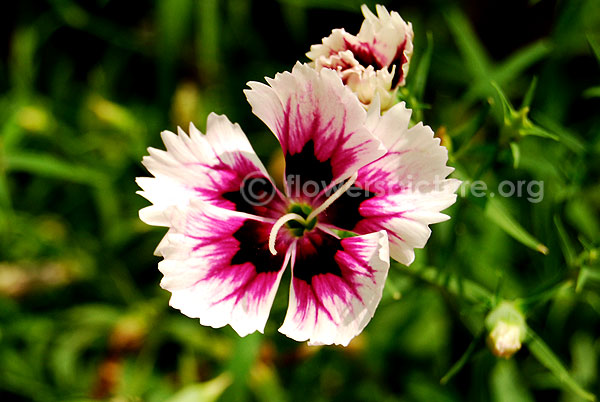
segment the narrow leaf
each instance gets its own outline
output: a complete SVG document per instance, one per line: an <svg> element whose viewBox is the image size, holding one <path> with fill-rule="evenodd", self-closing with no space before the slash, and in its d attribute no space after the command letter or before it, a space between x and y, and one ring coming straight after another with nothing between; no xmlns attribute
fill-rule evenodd
<svg viewBox="0 0 600 402"><path fill-rule="evenodd" d="M596 397L582 388L574 379L548 345L530 328L528 328L528 347L530 351L540 363L552 372L566 389L571 391L580 397L588 401L596 401Z"/></svg>
<svg viewBox="0 0 600 402"><path fill-rule="evenodd" d="M555 134L551 133L548 131L538 126L534 125L533 126L521 129L520 132L523 136L530 135L544 138L548 138L557 141L559 141L559 137Z"/></svg>
<svg viewBox="0 0 600 402"><path fill-rule="evenodd" d="M593 52L600 63L600 42L592 33L588 33L587 36L588 41L593 51Z"/></svg>
<svg viewBox="0 0 600 402"><path fill-rule="evenodd" d="M447 23L459 49L463 56L465 68L468 69L472 76L477 79L485 79L489 77L490 65L489 58L485 50L467 19L459 9L453 8L446 16Z"/></svg>
<svg viewBox="0 0 600 402"><path fill-rule="evenodd" d="M558 136L560 142L573 151L573 152L580 153L584 152L587 148L584 141L576 134L567 129L554 120L547 116L537 113L532 112L532 120L539 123Z"/></svg>
<svg viewBox="0 0 600 402"><path fill-rule="evenodd" d="M545 40L540 40L514 53L495 70L493 76L496 81L501 84L507 83L513 80L529 67L550 53L552 49L548 42Z"/></svg>
<svg viewBox="0 0 600 402"><path fill-rule="evenodd" d="M444 385L462 369L469 360L476 348L478 344L482 342L484 332L482 331L473 339L464 353L460 358L449 370L440 380L440 384Z"/></svg>
<svg viewBox="0 0 600 402"><path fill-rule="evenodd" d="M521 108L528 108L530 107L534 97L536 86L537 88L537 77L534 77L525 95L522 103Z"/></svg>
<svg viewBox="0 0 600 402"><path fill-rule="evenodd" d="M513 159L513 168L516 169L518 168L520 160L520 150L519 145L515 142L511 142L510 144L510 148L512 153Z"/></svg>
<svg viewBox="0 0 600 402"><path fill-rule="evenodd" d="M506 126L508 121L509 122L515 112L515 110L513 106L497 83L494 81L492 81L491 84L493 88L494 88L502 106L502 115L504 119L504 123Z"/></svg>
<svg viewBox="0 0 600 402"><path fill-rule="evenodd" d="M417 69L413 76L412 84L410 89L410 93L419 101L423 101L423 98L432 57L433 51L433 37L431 32L427 32L427 47L423 55L420 59Z"/></svg>
<svg viewBox="0 0 600 402"><path fill-rule="evenodd" d="M583 96L587 98L600 97L600 86L595 86L597 87L592 87L587 89L583 92Z"/></svg>
<svg viewBox="0 0 600 402"><path fill-rule="evenodd" d="M211 402L215 401L222 395L225 390L232 382L230 375L228 373L224 373L211 380L206 382L189 385L185 387L166 401L169 402L197 402L195 401Z"/></svg>
<svg viewBox="0 0 600 402"><path fill-rule="evenodd" d="M533 398L524 384L517 365L513 359L508 360L498 359L491 373L491 389L494 402L534 402Z"/></svg>
<svg viewBox="0 0 600 402"><path fill-rule="evenodd" d="M489 198L486 204L485 211L485 215L502 229L509 235L526 246L531 248L545 255L549 252L548 248L525 230L501 203L497 198Z"/></svg>
<svg viewBox="0 0 600 402"><path fill-rule="evenodd" d="M95 185L105 180L105 176L100 172L85 166L77 165L64 161L48 154L34 153L17 153L10 155L6 155L5 162L7 170L20 171L84 184Z"/></svg>
<svg viewBox="0 0 600 402"><path fill-rule="evenodd" d="M554 215L554 223L556 227L564 257L569 267L573 267L575 263L576 255L575 249L573 244L570 239L559 216L560 215Z"/></svg>

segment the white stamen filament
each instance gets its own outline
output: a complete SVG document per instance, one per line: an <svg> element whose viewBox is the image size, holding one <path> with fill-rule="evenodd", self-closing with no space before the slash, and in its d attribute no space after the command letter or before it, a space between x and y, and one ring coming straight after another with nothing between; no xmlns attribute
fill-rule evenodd
<svg viewBox="0 0 600 402"><path fill-rule="evenodd" d="M348 190L354 183L357 180L358 172L356 172L349 178L347 182L336 191L322 204L316 209L311 212L306 219L306 222L310 222L317 216L327 208L336 200Z"/></svg>
<svg viewBox="0 0 600 402"><path fill-rule="evenodd" d="M315 218L328 207L351 187L357 179L358 173L356 172L336 191L317 208L310 213L307 218L303 218L301 215L294 213L288 213L280 217L274 224L270 232L268 243L269 249L272 255L277 255L277 251L275 247L277 235L280 229L288 222L294 220L298 221L301 225L305 226Z"/></svg>
<svg viewBox="0 0 600 402"><path fill-rule="evenodd" d="M272 228L269 237L268 245L270 252L274 255L278 254L275 248L277 234L281 228L288 222L292 220L296 220L305 226L307 221L301 216L297 214L293 213L288 213L279 218L275 223Z"/></svg>

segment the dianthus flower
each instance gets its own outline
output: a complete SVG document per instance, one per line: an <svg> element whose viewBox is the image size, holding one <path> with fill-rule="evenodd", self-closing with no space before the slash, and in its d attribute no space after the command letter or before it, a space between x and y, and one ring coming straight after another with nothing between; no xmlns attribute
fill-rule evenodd
<svg viewBox="0 0 600 402"><path fill-rule="evenodd" d="M386 110L396 103L396 94L398 87L404 85L413 49L413 32L411 23L406 23L397 12L388 12L386 8L380 5L376 6L377 16L370 11L364 4L361 9L365 18L358 35L354 36L343 29L334 29L330 36L322 39L322 44L313 45L307 55L313 62L314 67L318 70L325 68L337 71L344 83L350 87L357 95L362 103L368 107L377 95L381 99L381 110Z"/></svg>
<svg viewBox="0 0 600 402"><path fill-rule="evenodd" d="M308 340L310 344L346 344L369 323L381 298L391 256L408 265L414 258L413 247L423 247L430 233L428 225L448 218L439 212L454 202L457 180L445 179L452 169L446 166L447 153L428 127L419 124L408 129L410 112L400 103L382 117L377 106L367 113L356 97L332 70L315 71L307 65L297 64L292 71L278 74L266 84L250 81L246 95L254 113L270 128L280 142L286 160L284 192L277 189L239 126L230 122L225 116L209 115L205 135L190 124L189 135L179 129L179 135L166 131L161 134L167 151L150 148L142 163L154 177L137 179L142 195L154 204L140 211L140 217L146 223L170 228L156 250L164 259L158 266L164 277L160 285L172 293L170 305L190 317L199 318L201 324L216 327L230 325L241 336L264 329L280 280L287 265L292 266L288 311L279 331L298 341Z"/></svg>

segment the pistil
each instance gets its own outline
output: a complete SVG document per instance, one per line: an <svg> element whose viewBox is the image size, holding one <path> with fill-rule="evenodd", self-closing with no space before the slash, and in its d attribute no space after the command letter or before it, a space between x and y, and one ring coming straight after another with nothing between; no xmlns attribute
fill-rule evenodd
<svg viewBox="0 0 600 402"><path fill-rule="evenodd" d="M276 221L271 230L269 237L269 249L272 254L275 255L277 254L277 250L275 248L276 238L279 231L286 223L290 221L295 220L299 222L304 225L306 225L306 220L302 216L295 213L289 213L282 216Z"/></svg>
<svg viewBox="0 0 600 402"><path fill-rule="evenodd" d="M280 229L287 223L291 221L297 221L303 228L301 232L302 234L304 230L311 230L314 226L316 222L316 217L347 191L354 183L357 179L358 173L353 174L348 180L317 208L309 213L309 214L306 218L296 213L292 212L286 214L280 217L274 224L270 232L268 244L270 252L274 255L278 254L275 248L277 235Z"/></svg>
<svg viewBox="0 0 600 402"><path fill-rule="evenodd" d="M348 190L354 183L357 180L358 172L355 172L345 183L317 208L310 213L306 220L308 222L315 218Z"/></svg>

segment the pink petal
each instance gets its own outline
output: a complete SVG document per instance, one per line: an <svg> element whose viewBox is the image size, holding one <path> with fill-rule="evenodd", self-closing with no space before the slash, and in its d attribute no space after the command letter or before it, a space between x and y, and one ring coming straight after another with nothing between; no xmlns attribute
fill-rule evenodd
<svg viewBox="0 0 600 402"><path fill-rule="evenodd" d="M201 324L217 328L229 324L241 337L258 330L262 333L282 275L290 256L287 251L290 239L280 235L275 248L280 252L274 257L268 249L268 236L273 223L196 201L186 210L175 210L170 218L172 226L157 251L165 258L158 266L164 277L160 286L172 293L170 305L190 317L199 318Z"/></svg>
<svg viewBox="0 0 600 402"><path fill-rule="evenodd" d="M391 257L408 266L414 259L414 248L423 248L431 233L428 225L446 220L448 216L440 212L454 203L456 199L456 191L461 183L457 180L445 178L454 170L446 165L448 157L446 148L440 145L440 140L434 137L431 128L420 123L408 129L410 113L402 104L398 104L376 120L370 113L369 124L375 134L390 149L386 155L359 170L358 178L351 189L336 201L319 217L321 221L341 229L353 231L359 234L366 234L385 229L389 235Z"/></svg>
<svg viewBox="0 0 600 402"><path fill-rule="evenodd" d="M154 204L140 211L140 218L150 225L168 226L167 211L174 206L185 207L195 198L229 210L236 210L261 216L277 216L285 209L281 195L272 183L264 167L254 152L245 135L237 124L233 124L224 116L212 114L208 117L206 136L190 124L190 136L180 129L178 135L168 131L162 132L162 137L167 149L166 151L149 148L149 156L144 157L143 164L154 177L136 179L142 189L141 194Z"/></svg>
<svg viewBox="0 0 600 402"><path fill-rule="evenodd" d="M318 72L308 66L297 63L291 73L287 72L278 74L274 79L267 79L269 86L255 82L247 83L251 89L244 91L255 114L265 122L280 141L286 160L286 181L288 194L294 198L301 197L309 193L306 198L313 198L326 187L346 179L361 167L383 155L385 151L380 144L365 127L366 112L354 94L343 85L335 71L325 69ZM303 192L306 183L313 187Z"/></svg>
<svg viewBox="0 0 600 402"><path fill-rule="evenodd" d="M411 23L406 23L397 12L393 11L390 14L384 6L376 5L377 16L370 11L366 5L362 5L361 9L366 20L363 23L354 43L354 47L360 45L364 52L368 51L374 59L373 65L377 65L380 68L388 68L391 73L394 68L394 79L391 87L394 88L398 85L404 85L405 80L413 50L413 45L412 41L414 36Z"/></svg>
<svg viewBox="0 0 600 402"><path fill-rule="evenodd" d="M300 341L308 340L310 344L337 344L346 345L363 330L372 317L382 295L383 288L389 267L388 240L384 231L367 235L339 240L320 231L315 231L298 240L292 262L292 280L289 305L285 320L279 331L291 338Z"/></svg>

